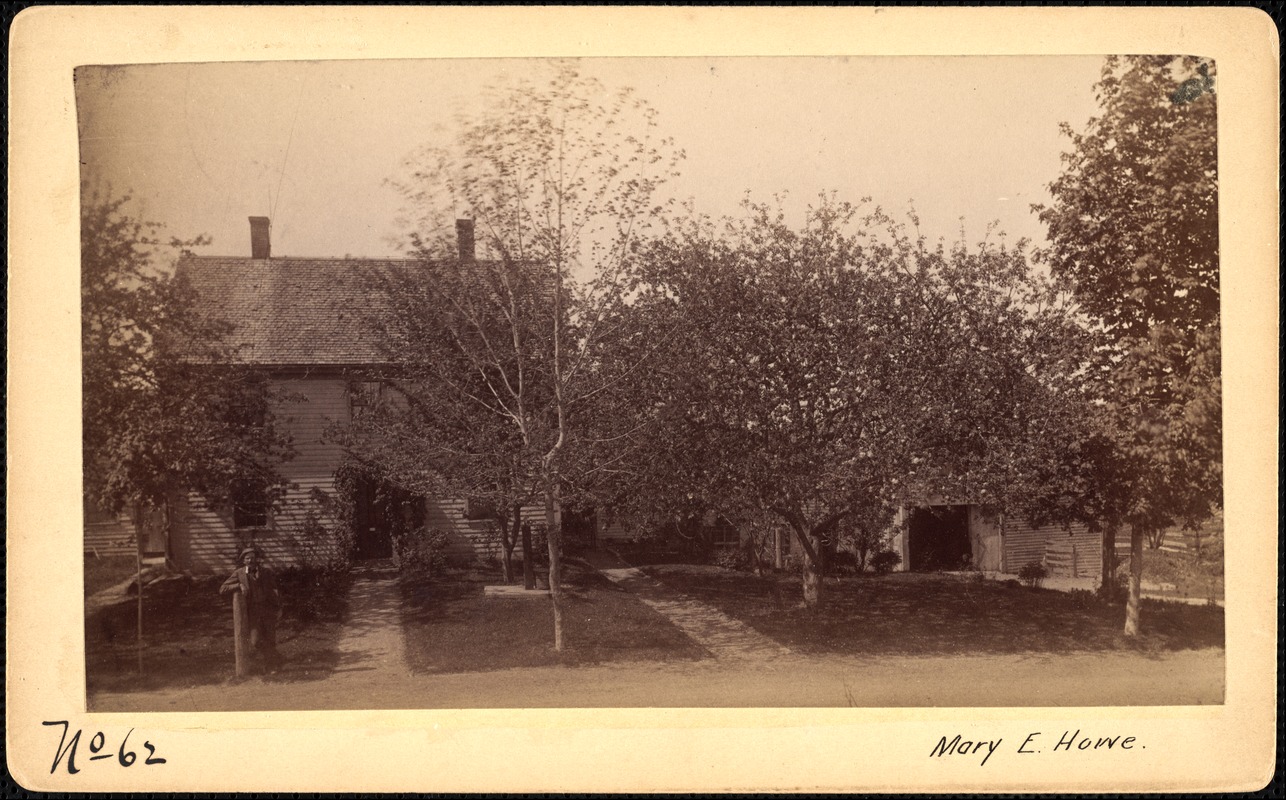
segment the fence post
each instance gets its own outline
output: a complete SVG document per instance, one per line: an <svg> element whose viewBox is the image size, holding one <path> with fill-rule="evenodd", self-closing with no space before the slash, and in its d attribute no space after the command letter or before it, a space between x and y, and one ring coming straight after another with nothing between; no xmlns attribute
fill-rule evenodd
<svg viewBox="0 0 1286 800"><path fill-rule="evenodd" d="M241 679L247 675L249 668L249 659L247 635L248 624L247 611L244 595L240 590L232 592L232 601L234 632L235 676Z"/></svg>

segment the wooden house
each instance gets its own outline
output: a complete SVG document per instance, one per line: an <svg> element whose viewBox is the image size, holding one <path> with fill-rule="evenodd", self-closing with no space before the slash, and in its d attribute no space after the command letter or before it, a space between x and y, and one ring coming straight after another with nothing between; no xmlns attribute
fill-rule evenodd
<svg viewBox="0 0 1286 800"><path fill-rule="evenodd" d="M234 488L232 502L226 507L211 507L196 495L184 499L172 513L164 552L173 566L201 573L232 570L239 550L253 542L269 561L278 567L324 561L339 548L350 548L353 557L378 559L392 556L391 521L373 499L380 487L372 480L359 478L351 511L354 522L351 541L339 535L337 521L326 510L341 501L335 479L346 459L332 433L346 424L380 386L369 378L385 361L369 323L374 297L369 278L375 270L416 268L413 260L279 257L271 254L269 219L251 216L251 254L247 257L183 255L175 274L190 284L209 313L230 323L237 361L261 371L278 402L274 415L291 437L295 456L279 468L291 484L284 497L272 505L252 481ZM450 533L448 555L462 558L493 554L498 546L490 523L467 513L465 499L418 498L415 521ZM461 263L473 261L472 221L458 222Z"/></svg>

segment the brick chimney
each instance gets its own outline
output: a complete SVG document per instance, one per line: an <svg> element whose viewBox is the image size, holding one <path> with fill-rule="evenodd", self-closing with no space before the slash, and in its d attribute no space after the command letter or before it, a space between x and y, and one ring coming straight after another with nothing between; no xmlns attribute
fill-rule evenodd
<svg viewBox="0 0 1286 800"><path fill-rule="evenodd" d="M474 221L470 219L457 219L456 224L458 251L458 256L461 262L473 261L475 257L475 244Z"/></svg>
<svg viewBox="0 0 1286 800"><path fill-rule="evenodd" d="M251 230L251 237L252 259L269 259L271 248L270 241L270 221L268 217L252 216L249 219Z"/></svg>

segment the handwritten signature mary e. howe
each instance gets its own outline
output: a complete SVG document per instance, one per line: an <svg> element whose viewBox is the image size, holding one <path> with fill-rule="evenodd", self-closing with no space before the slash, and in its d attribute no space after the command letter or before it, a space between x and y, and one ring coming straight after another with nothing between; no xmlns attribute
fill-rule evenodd
<svg viewBox="0 0 1286 800"><path fill-rule="evenodd" d="M1138 744L1136 737L1119 735L1094 737L1082 736L1081 729L1073 731L1064 731L1050 752L1071 752L1075 750L1121 750L1146 749L1144 745ZM952 739L942 736L930 753L930 757L982 755L980 766L986 765L987 761L999 750L1004 738L965 740L962 734L956 734ZM1044 732L1030 732L1014 752L1021 754L1042 754L1040 739Z"/></svg>

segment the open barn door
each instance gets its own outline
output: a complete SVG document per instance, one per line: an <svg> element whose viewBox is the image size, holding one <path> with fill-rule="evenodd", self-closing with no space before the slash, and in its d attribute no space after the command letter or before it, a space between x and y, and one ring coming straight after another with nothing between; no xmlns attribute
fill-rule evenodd
<svg viewBox="0 0 1286 800"><path fill-rule="evenodd" d="M970 539L968 505L941 505L914 508L908 522L909 536L909 570L914 571L959 570L972 561L972 549Z"/></svg>

